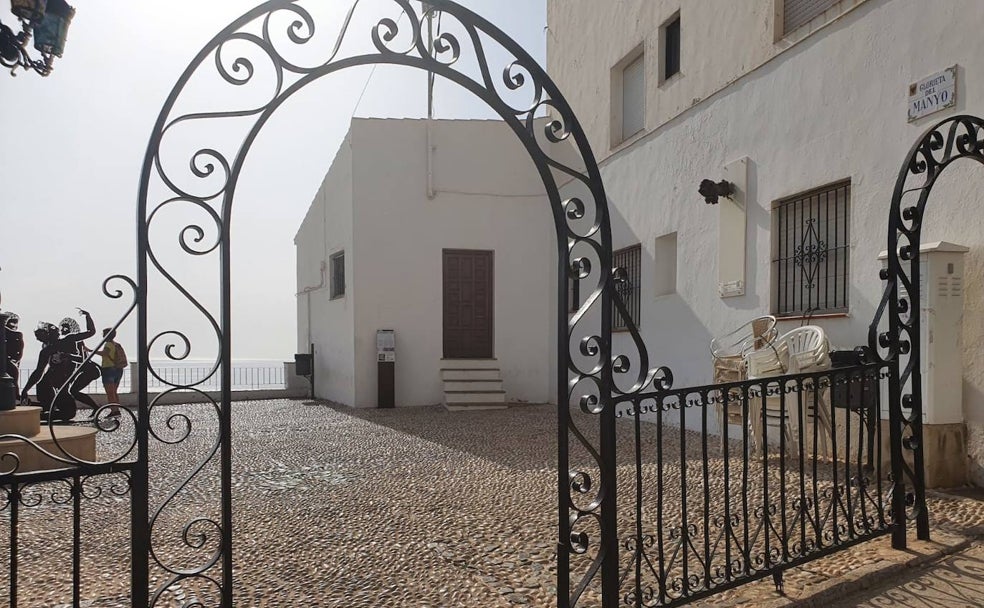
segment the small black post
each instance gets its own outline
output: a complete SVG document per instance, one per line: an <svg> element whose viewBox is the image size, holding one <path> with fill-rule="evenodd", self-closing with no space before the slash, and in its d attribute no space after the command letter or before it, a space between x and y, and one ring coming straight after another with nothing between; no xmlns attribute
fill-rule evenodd
<svg viewBox="0 0 984 608"><path fill-rule="evenodd" d="M395 407L395 331L387 329L377 330L377 407L387 409Z"/></svg>

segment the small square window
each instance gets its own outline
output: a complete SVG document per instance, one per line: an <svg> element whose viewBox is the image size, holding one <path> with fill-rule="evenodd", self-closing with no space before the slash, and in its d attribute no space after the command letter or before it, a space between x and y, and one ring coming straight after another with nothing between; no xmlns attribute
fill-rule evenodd
<svg viewBox="0 0 984 608"><path fill-rule="evenodd" d="M345 294L345 264L344 251L330 255L329 261L330 283L330 295L331 299L342 298Z"/></svg>
<svg viewBox="0 0 984 608"><path fill-rule="evenodd" d="M681 39L680 18L679 13L673 17L662 27L662 50L661 81L665 81L680 72L681 54Z"/></svg>
<svg viewBox="0 0 984 608"><path fill-rule="evenodd" d="M654 291L656 297L668 295L676 293L677 283L677 233L673 232L660 237L655 240L654 259Z"/></svg>

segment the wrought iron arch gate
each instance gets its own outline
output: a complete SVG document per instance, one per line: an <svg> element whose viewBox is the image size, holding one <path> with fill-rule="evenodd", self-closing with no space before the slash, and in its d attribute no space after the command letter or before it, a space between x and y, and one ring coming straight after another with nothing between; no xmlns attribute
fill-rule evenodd
<svg viewBox="0 0 984 608"><path fill-rule="evenodd" d="M192 578L216 591L223 606L231 607L233 590L230 415L231 361L230 216L237 184L249 151L261 129L284 101L313 81L349 67L383 64L411 67L439 75L475 94L500 116L524 146L543 181L555 223L557 240L558 359L557 400L563 405L574 399L599 428L590 433L570 417L568 407L559 407L559 576L558 595L565 606L569 594L569 556L596 550L582 567L585 585L600 569L606 582L604 605L617 604L617 541L614 506L614 411L608 387L612 385L611 323L613 292L611 232L604 186L586 136L564 97L537 62L506 34L476 14L449 0L383 0L392 12L365 33L373 46L368 53L346 54L346 42L360 34L351 28L354 13L367 2L356 0L342 25L329 55L312 64L292 61L291 52L315 40L315 18L298 0L270 0L245 14L211 40L190 64L167 99L152 134L144 162L139 194L137 302L141 360L136 462L133 471L133 606L148 605L138 590L149 588L148 569L164 570L168 576L150 596L151 606L171 584ZM215 333L220 354L209 376L221 376L221 399L211 402L221 430L206 458L154 511L148 501L148 447L151 440L163 440L152 426L157 402L149 402L146 381L151 376L174 390L197 388L168 382L151 365L155 354L178 360L188 356L193 346L182 329L151 330L149 285L153 271L197 309ZM200 257L217 256L222 282L217 315L192 295L155 254L150 231L159 211L176 204L192 206L204 215L207 225L190 224L179 231L179 244L186 254ZM195 566L178 565L165 558L152 531L159 516L204 467L217 458L221 480L221 519L204 515L188 523L182 542L204 556ZM259 102L242 101L241 109L209 111L178 110L188 85L202 72L213 69L229 86L223 105L236 104L235 96L251 88L261 67L272 71L276 86ZM252 121L238 147L228 154L207 143L194 144L183 173L169 163L164 147L171 132L187 122L206 138L202 124L232 118ZM571 275L590 290L577 312L569 318L567 283ZM423 35L428 12L440 13L445 29L430 46ZM555 157L549 146L567 140L577 156L573 164ZM510 56L498 77L488 66L488 47ZM179 442L191 432L191 421L171 416L159 420L169 428L180 427ZM573 180L577 194L563 198L557 181ZM468 72L461 53L468 53L478 66ZM536 119L538 114L550 114L545 122ZM571 458L584 461L572 467Z"/></svg>
<svg viewBox="0 0 984 608"><path fill-rule="evenodd" d="M897 549L906 546L906 521L915 520L919 539L929 537L923 478L919 330L919 241L926 202L939 174L954 160L965 157L984 163L984 121L963 115L936 124L913 148L899 176L890 211L887 266L881 275L887 284L859 364L837 374L794 374L771 380L679 389L668 368L650 368L646 347L618 293L625 274L612 266L612 241L604 184L583 130L551 79L522 48L489 22L449 0L428 0L427 5L453 23L459 33L441 33L430 50L422 35L424 14L407 0L380 0L394 11L368 31L371 53L345 54L353 12L348 15L328 56L313 64L295 64L289 53L316 40L314 17L294 0L272 0L243 15L209 42L182 75L160 113L146 153L139 193L137 282L116 274L103 285L107 297L122 298L125 290L110 287L117 281L136 295L118 325L138 310L139 407L122 426L99 411L97 431L134 433L116 453L95 462L57 455L24 437L16 437L68 467L43 473L18 472L19 459L4 453L0 481L11 516L11 606L17 606L17 508L41 503L24 495L32 485L64 479L69 502L75 503L74 602L79 605L79 501L99 493L86 485L103 474L126 478L108 489L132 494L131 595L134 607L159 606L174 583L184 582L199 592L183 604L233 606L231 423L231 360L230 217L235 191L247 155L260 130L283 101L314 80L345 68L373 64L402 65L436 73L471 91L498 113L522 143L543 180L555 222L557 240L558 564L557 602L561 608L597 603L606 606L674 606L771 574L779 580L784 569L889 532ZM786 491L780 486L778 504L770 499L767 484L756 514L765 549L753 549L747 491L741 513L729 512L729 485L724 491L724 516L709 514L707 410L739 400L745 425L740 453L747 482L748 464L759 457L748 449L749 402L774 397L803 405L805 394L816 394L875 377L888 383L890 482L883 496L881 459L862 476L861 462L838 482L836 463L831 486L795 501L788 522ZM206 445L203 458L159 504L150 505L149 458L151 444L182 444L195 432L195 422L183 413L168 413L161 395L151 401L147 389L151 376L173 390L196 390L210 405L220 432ZM207 378L186 385L167 381L151 363L155 355L178 361L191 355L192 345L183 329L151 330L150 281L152 272L196 309L214 333L219 355ZM185 288L151 244L151 229L159 215L176 204L190 207L206 218L206 224L184 223L177 236L182 253L199 258L218 258L220 294L217 314ZM676 505L665 502L663 418L678 411L680 441L687 440L686 409L701 411L703 463L691 477L703 484L701 519L687 522L687 501ZM273 90L232 110L179 109L187 86L212 63L233 94L250 90L260 60L273 76ZM171 546L155 530L171 504L210 466L219 469L219 502L183 524ZM190 124L196 137L208 136L202 125L239 118L250 125L230 154L205 143L192 144L181 172L164 156L170 133ZM616 499L616 418L634 417L635 470L623 467L631 493L621 540ZM657 430L654 481L644 475L642 415L647 414ZM611 327L615 313L627 322L631 354L613 354ZM486 49L492 44L510 56L499 79L489 69ZM550 144L569 140L578 157L574 166L553 156ZM579 310L569 315L568 284L572 279L585 288ZM212 400L199 386L216 375L221 378L221 398ZM662 514L683 509L683 523L666 532ZM477 73L467 74L460 59L466 48L475 55ZM656 513L656 532L643 527L643 512ZM574 195L562 197L558 177L574 183ZM764 469L772 456L767 439L760 455ZM687 452L680 452L681 479L687 479ZM785 471L785 438L779 440L779 461ZM643 479L657 490L650 504ZM918 193L917 203L903 207L907 195ZM805 486L802 447L798 480ZM544 110L551 116L542 123L534 119ZM823 499L830 504L824 516L818 509ZM719 440L726 460L730 442Z"/></svg>

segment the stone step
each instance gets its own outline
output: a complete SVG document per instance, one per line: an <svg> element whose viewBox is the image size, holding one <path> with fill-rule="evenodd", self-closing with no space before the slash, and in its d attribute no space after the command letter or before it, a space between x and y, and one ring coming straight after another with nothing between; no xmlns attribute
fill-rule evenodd
<svg viewBox="0 0 984 608"><path fill-rule="evenodd" d="M441 378L446 382L460 380L499 380L501 377L501 372L499 368L463 368L457 369L454 368L450 369L441 369Z"/></svg>
<svg viewBox="0 0 984 608"><path fill-rule="evenodd" d="M454 403L444 403L446 409L453 412L470 411L501 410L508 409L508 405L504 403L473 403L458 402Z"/></svg>
<svg viewBox="0 0 984 608"><path fill-rule="evenodd" d="M18 406L14 410L4 411L0 411L0 435L17 435L30 438L40 433L40 421L42 408L34 406Z"/></svg>
<svg viewBox="0 0 984 608"><path fill-rule="evenodd" d="M502 379L459 379L453 380L445 379L443 384L445 393L457 391L479 391L483 392L492 391L502 391Z"/></svg>
<svg viewBox="0 0 984 608"><path fill-rule="evenodd" d="M499 369L498 359L492 359L441 359L440 364L441 371L452 369Z"/></svg>
<svg viewBox="0 0 984 608"><path fill-rule="evenodd" d="M445 400L447 404L456 403L505 403L505 390L490 390L486 391L470 390L455 390L453 391L445 391Z"/></svg>
<svg viewBox="0 0 984 608"><path fill-rule="evenodd" d="M38 433L27 439L43 449L53 454L92 462L96 461L96 428L90 427L54 425L50 427L46 425ZM19 459L19 467L14 471L4 471L19 473L72 467L72 463L63 463L50 458L41 452L33 445L19 439L0 440L0 454L14 453ZM52 432L58 440L57 444L52 437Z"/></svg>

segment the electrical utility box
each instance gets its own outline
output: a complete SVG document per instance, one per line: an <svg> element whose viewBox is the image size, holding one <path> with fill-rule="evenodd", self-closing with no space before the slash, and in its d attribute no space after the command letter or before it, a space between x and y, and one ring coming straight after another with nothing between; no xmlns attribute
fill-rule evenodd
<svg viewBox="0 0 984 608"><path fill-rule="evenodd" d="M952 243L940 241L923 244L920 248L920 300L919 304L921 353L920 369L922 382L923 423L935 425L964 423L965 419L963 410L962 387L962 331L964 292L964 256L970 248ZM886 252L880 258L887 259Z"/></svg>

